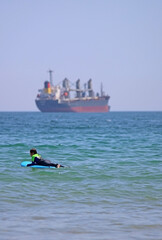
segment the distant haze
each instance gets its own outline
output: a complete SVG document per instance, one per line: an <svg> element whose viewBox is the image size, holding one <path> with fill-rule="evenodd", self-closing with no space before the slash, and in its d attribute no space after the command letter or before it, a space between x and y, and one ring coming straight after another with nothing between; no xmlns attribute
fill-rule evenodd
<svg viewBox="0 0 162 240"><path fill-rule="evenodd" d="M38 111L34 102L38 89L43 88L44 81L49 79L48 70L53 69L53 84L61 82L66 77L73 83L80 77L82 85L91 78L95 92L100 91L100 84L103 82L104 92L109 94L111 98L109 102L112 111L162 111L162 0L156 0L64 0L0 0L0 7L0 107L0 111Z"/></svg>

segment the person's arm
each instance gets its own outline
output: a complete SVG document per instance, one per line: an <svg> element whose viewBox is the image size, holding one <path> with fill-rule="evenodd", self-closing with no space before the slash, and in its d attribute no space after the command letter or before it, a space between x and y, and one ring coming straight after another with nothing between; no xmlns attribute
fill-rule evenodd
<svg viewBox="0 0 162 240"><path fill-rule="evenodd" d="M35 165L37 165L37 161L40 160L36 157L35 157L33 162L32 163L27 165L27 167Z"/></svg>
<svg viewBox="0 0 162 240"><path fill-rule="evenodd" d="M27 167L37 164L34 162L30 163L32 164L27 164Z"/></svg>

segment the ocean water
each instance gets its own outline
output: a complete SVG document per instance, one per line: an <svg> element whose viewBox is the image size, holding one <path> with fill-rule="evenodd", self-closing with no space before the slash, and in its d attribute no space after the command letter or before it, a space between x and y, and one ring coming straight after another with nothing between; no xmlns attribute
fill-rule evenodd
<svg viewBox="0 0 162 240"><path fill-rule="evenodd" d="M162 239L162 112L115 112L92 114L59 113L21 112L0 112L0 240L45 240L63 240L67 239L74 240L102 240L147 239L158 240ZM38 152L45 158L57 163L64 164L66 168L54 169L40 169L24 168L20 166L21 161L30 160L29 151L33 147L37 148Z"/></svg>

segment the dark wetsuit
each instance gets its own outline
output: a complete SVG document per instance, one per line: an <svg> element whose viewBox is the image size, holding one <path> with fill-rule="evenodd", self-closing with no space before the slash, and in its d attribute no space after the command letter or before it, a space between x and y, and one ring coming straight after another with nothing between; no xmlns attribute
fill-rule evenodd
<svg viewBox="0 0 162 240"><path fill-rule="evenodd" d="M41 158L35 157L33 162L32 163L27 165L28 166L36 165L49 166L50 167L51 166L57 168L58 164L53 163L49 160L46 160ZM61 165L60 165L60 167L65 167Z"/></svg>

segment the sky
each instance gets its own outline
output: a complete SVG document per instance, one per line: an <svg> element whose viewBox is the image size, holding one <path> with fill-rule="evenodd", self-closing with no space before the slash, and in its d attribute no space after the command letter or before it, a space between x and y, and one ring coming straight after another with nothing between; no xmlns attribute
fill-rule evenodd
<svg viewBox="0 0 162 240"><path fill-rule="evenodd" d="M101 81L104 88L104 92L110 95L110 101L111 111L162 111L162 0L0 0L0 111L38 111L35 104L35 99L39 89L43 88L44 81L49 80L48 70L53 69L53 81L56 85L66 77L73 83L79 78L81 81L82 85L91 78L93 82L93 88L95 92L100 91Z"/></svg>

